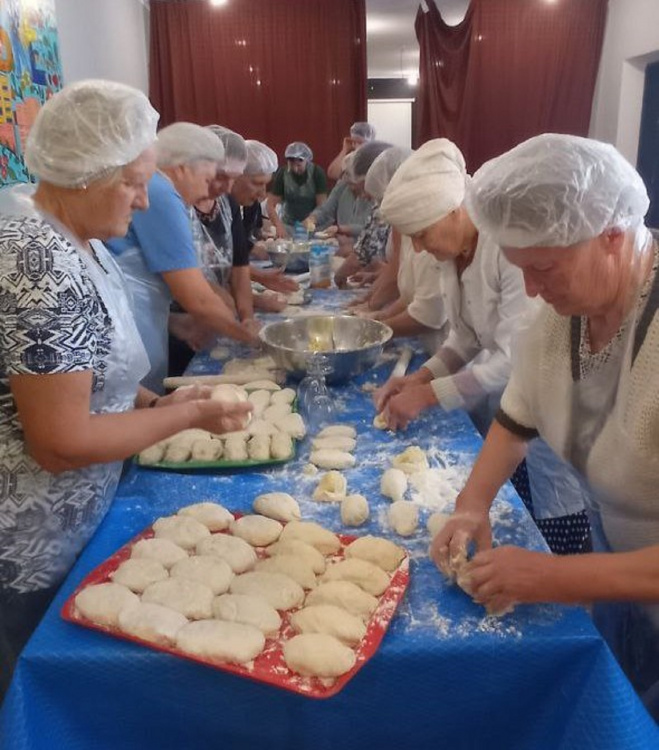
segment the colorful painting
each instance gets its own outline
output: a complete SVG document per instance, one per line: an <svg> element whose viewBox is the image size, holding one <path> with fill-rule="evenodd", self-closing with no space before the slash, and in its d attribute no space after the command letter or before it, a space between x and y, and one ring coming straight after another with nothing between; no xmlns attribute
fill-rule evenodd
<svg viewBox="0 0 659 750"><path fill-rule="evenodd" d="M62 78L57 35L54 0L0 0L0 186L29 181L30 176L23 159L24 148L29 130L42 104L62 87Z"/></svg>

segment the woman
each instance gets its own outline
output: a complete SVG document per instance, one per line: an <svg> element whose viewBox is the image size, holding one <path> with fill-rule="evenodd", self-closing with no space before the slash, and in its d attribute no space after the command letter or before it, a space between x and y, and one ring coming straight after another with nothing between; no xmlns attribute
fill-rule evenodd
<svg viewBox="0 0 659 750"><path fill-rule="evenodd" d="M187 427L202 427L215 432L235 429L244 422L244 408L226 407L194 389L161 399L138 384L150 366L136 327L121 273L99 240L125 234L134 211L147 209L147 185L155 169L156 113L142 93L121 84L102 81L84 81L65 88L43 106L27 140L26 161L31 172L41 180L33 197L22 196L0 220L0 295L6 304L0 320L0 487L0 691L6 690L16 658L77 556L104 517L116 489L123 459Z"/></svg>
<svg viewBox="0 0 659 750"><path fill-rule="evenodd" d="M468 178L463 157L455 145L444 138L425 143L397 171L387 189L381 207L382 216L402 233L411 237L416 252L425 250L440 261L440 291L450 330L440 349L418 372L403 378L392 378L374 395L377 409L382 412L390 429L404 428L424 410L439 406L445 410L466 408L483 436L487 432L510 374L512 339L536 314L536 307L525 295L522 273L505 259L499 248L488 234L477 230L463 204ZM584 510L585 489L570 468L556 457L543 441L534 441L528 460L530 491L525 486L520 490L550 546L557 552L579 552L588 546L588 525Z"/></svg>
<svg viewBox="0 0 659 750"><path fill-rule="evenodd" d="M374 140L376 136L376 132L374 126L367 122L356 122L351 125L348 137L344 137L341 150L333 160L327 170L328 177L333 180L339 180L343 172L343 163L345 158L348 154L360 149L362 145L366 144Z"/></svg>
<svg viewBox="0 0 659 750"><path fill-rule="evenodd" d="M467 567L476 600L493 607L529 602L594 603L593 617L656 720L659 716L659 507L656 500L659 483L659 375L656 361L659 337L658 247L642 224L649 202L641 177L611 145L572 136L547 134L533 138L480 168L467 194L467 206L476 226L501 245L508 260L523 273L528 295L541 297L547 303L522 343L496 419L466 485L457 500L455 517L433 543L433 556L442 569L450 573L450 558L472 538L479 551ZM588 510L593 531L593 554L561 559L512 547L492 548L488 510L495 494L527 449L527 440L538 433L591 484L593 491Z"/></svg>

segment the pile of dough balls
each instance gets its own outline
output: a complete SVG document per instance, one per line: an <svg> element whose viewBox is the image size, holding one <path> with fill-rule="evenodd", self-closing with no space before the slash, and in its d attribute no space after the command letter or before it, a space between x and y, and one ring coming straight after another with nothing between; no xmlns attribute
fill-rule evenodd
<svg viewBox="0 0 659 750"><path fill-rule="evenodd" d="M111 573L107 582L88 586L75 596L75 614L108 629L209 662L249 665L264 650L268 639L279 639L292 628L295 635L281 642L284 661L292 673L333 679L351 670L356 662L355 649L366 635L367 625L394 573L407 553L389 540L365 536L344 547L336 534L314 522L301 522L297 501L285 493L269 493L255 498L253 507L262 513L237 518L219 503L204 502L181 508L176 515L158 519L153 525L154 536L134 543L130 556Z"/></svg>
<svg viewBox="0 0 659 750"><path fill-rule="evenodd" d="M381 478L380 487L381 494L393 501L387 513L389 523L393 531L399 535L407 537L415 533L419 523L418 506L404 498L408 487L408 476L418 472L428 470L429 464L425 452L417 446L410 446L401 453L393 457L392 462L393 466L385 470Z"/></svg>
<svg viewBox="0 0 659 750"><path fill-rule="evenodd" d="M341 425L337 424L326 427L320 431L312 441L312 448L310 458L310 464L323 469L340 470L351 468L355 466L356 460L352 452L356 446L356 429L349 425Z"/></svg>

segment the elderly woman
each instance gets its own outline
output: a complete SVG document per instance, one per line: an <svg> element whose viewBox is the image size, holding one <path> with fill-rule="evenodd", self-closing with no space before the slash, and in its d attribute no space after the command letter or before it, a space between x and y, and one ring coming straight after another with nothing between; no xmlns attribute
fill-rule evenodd
<svg viewBox="0 0 659 750"><path fill-rule="evenodd" d="M256 342L256 333L250 325L237 321L232 310L217 292L203 271L203 249L194 233L195 218L192 214L192 206L209 195L210 185L216 179L218 166L224 162L224 148L216 135L209 130L190 123L176 123L159 131L156 147L158 171L149 183L149 209L135 216L124 239L112 240L107 243L125 274L134 299L136 321L151 363L150 370L143 384L156 392L162 393L162 382L168 370L168 324L171 301L176 301L182 309L191 315L198 328L249 343Z"/></svg>
<svg viewBox="0 0 659 750"><path fill-rule="evenodd" d="M339 180L343 172L343 165L345 157L350 153L357 150L363 145L373 141L376 137L376 132L374 126L367 122L355 122L350 126L349 136L344 137L341 150L333 160L329 166L327 172L329 178L333 180Z"/></svg>
<svg viewBox="0 0 659 750"><path fill-rule="evenodd" d="M463 205L468 179L462 155L455 145L445 138L424 143L398 170L389 184L381 206L382 216L404 235L409 235L417 252L425 250L440 261L440 292L450 329L447 338L433 357L417 372L403 378L393 378L374 394L376 406L391 429L404 428L425 409L441 407L445 410L466 408L482 435L487 432L510 374L512 338L535 316L538 307L525 295L523 278L519 269L507 261L490 235L477 229ZM523 486L520 491L552 549L561 552L578 552L588 547L588 523L584 513L585 491L576 475L540 440L535 440L527 460L530 490Z"/></svg>
<svg viewBox="0 0 659 750"><path fill-rule="evenodd" d="M659 381L657 359L659 332L657 271L659 251L642 222L650 202L640 176L611 145L571 136L546 135L534 138L481 167L467 194L467 206L476 226L503 247L506 259L523 273L528 295L539 296L547 303L522 343L498 414L471 475L457 501L456 514L432 545L435 558L444 571L450 571L450 556L473 538L479 550L467 568L477 600L495 607L527 602L594 603L593 617L656 719L659 715L659 509L656 500L659 483ZM496 492L526 452L528 440L539 434L586 478L594 490L588 509L593 531L594 554L561 559L512 547L492 548L488 511Z"/></svg>
<svg viewBox="0 0 659 750"><path fill-rule="evenodd" d="M313 152L307 144L302 142L292 142L286 147L285 154L287 166L278 170L275 175L267 199L268 217L275 227L278 237L285 238L293 235L295 223L304 221L314 209L322 205L327 199L327 178L324 170L313 162ZM278 208L281 203L281 218L278 213Z"/></svg>
<svg viewBox="0 0 659 750"><path fill-rule="evenodd" d="M150 366L132 316L123 277L100 241L126 233L133 211L147 209L147 185L154 171L157 114L142 93L117 83L86 80L63 89L43 106L27 140L26 163L40 181L34 196L20 196L0 219L0 296L5 301L0 323L0 486L0 697L7 687L16 658L76 558L102 520L112 500L124 459L183 428L202 427L216 432L235 429L244 422L244 409L201 398L197 388L162 399L138 385Z"/></svg>

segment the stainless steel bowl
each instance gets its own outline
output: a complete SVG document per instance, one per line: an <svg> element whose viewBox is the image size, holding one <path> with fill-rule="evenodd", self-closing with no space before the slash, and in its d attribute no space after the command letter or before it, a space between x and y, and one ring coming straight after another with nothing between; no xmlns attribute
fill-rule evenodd
<svg viewBox="0 0 659 750"><path fill-rule="evenodd" d="M390 327L378 321L342 315L319 315L303 317L268 324L260 331L260 338L279 367L287 371L293 377L299 379L305 376L315 354L322 353L328 369L327 383L341 383L375 366L385 344L391 339L393 333Z"/></svg>
<svg viewBox="0 0 659 750"><path fill-rule="evenodd" d="M307 271L309 262L310 248L311 243L307 241L281 240L274 243L272 247L268 247L267 251L270 259L274 266L279 267L291 272L300 273Z"/></svg>

